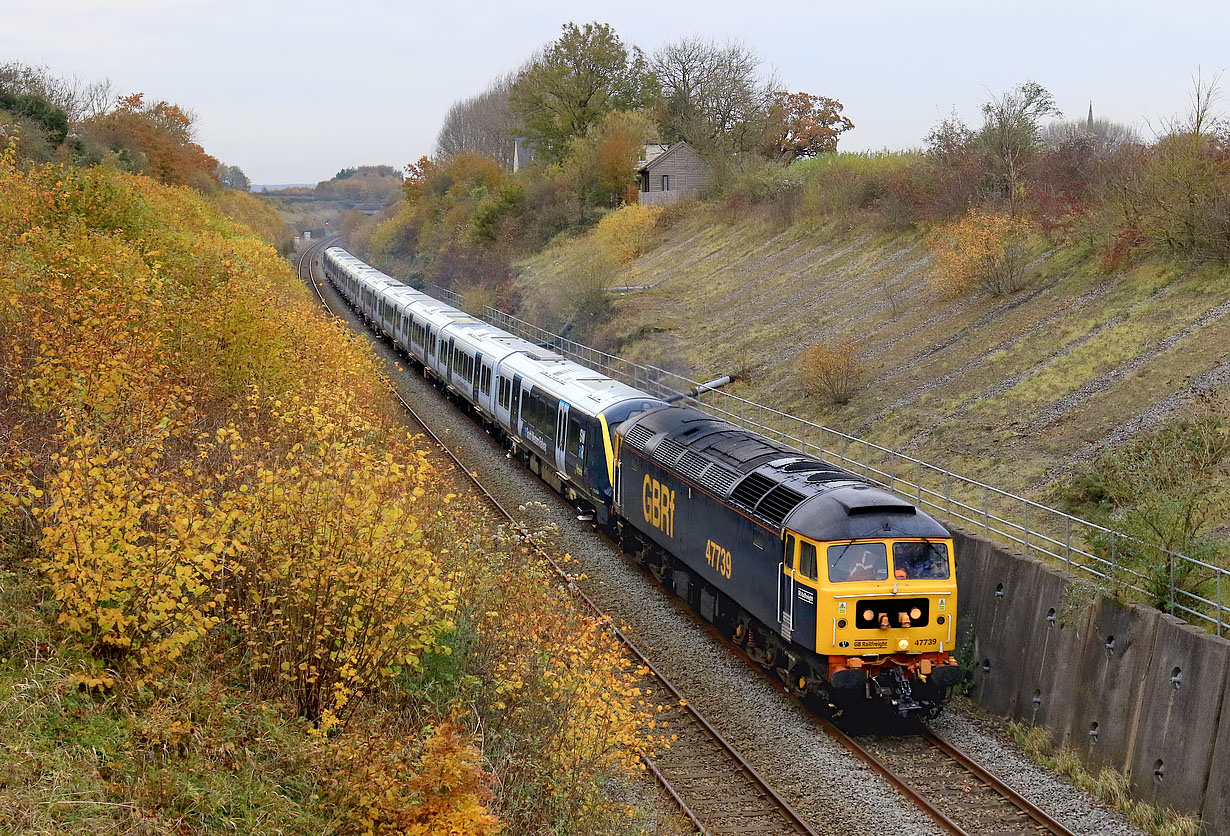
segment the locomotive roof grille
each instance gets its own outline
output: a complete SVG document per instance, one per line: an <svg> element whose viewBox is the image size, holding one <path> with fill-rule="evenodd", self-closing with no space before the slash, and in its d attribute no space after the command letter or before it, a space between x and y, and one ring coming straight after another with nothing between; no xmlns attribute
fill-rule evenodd
<svg viewBox="0 0 1230 836"><path fill-rule="evenodd" d="M673 439L665 436L658 444L653 453L653 457L667 464L673 465L677 462L684 452L683 446Z"/></svg>
<svg viewBox="0 0 1230 836"><path fill-rule="evenodd" d="M719 495L724 495L729 491L739 477L736 473L713 462L700 481L702 485L709 488Z"/></svg>
<svg viewBox="0 0 1230 836"><path fill-rule="evenodd" d="M731 494L731 500L744 506L749 510L754 511L758 502L771 490L776 486L776 482L761 474L753 472L737 484Z"/></svg>
<svg viewBox="0 0 1230 836"><path fill-rule="evenodd" d="M784 485L780 485L770 491L761 499L756 508L756 513L780 526L788 514L806 498L803 494Z"/></svg>
<svg viewBox="0 0 1230 836"><path fill-rule="evenodd" d="M638 449L644 450L649 441L654 435L653 431L641 425L636 425L625 435L625 442Z"/></svg>
<svg viewBox="0 0 1230 836"><path fill-rule="evenodd" d="M681 458L675 466L678 472L695 480L700 482L705 471L711 463L689 450L684 452Z"/></svg>

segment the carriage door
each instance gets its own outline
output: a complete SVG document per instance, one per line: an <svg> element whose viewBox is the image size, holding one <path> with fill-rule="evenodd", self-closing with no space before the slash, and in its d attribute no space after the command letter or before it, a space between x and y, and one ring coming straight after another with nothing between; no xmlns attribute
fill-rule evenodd
<svg viewBox="0 0 1230 836"><path fill-rule="evenodd" d="M450 338L447 347L447 360L446 367L447 371L446 378L447 383L451 384L454 365L454 354L455 338Z"/></svg>
<svg viewBox="0 0 1230 836"><path fill-rule="evenodd" d="M514 435L520 435L520 429L519 424L521 400L522 378L520 375L514 375L512 385L509 425Z"/></svg>
<svg viewBox="0 0 1230 836"><path fill-rule="evenodd" d="M560 400L557 419L555 448L555 462L557 472L566 475L567 471L565 456L568 420L570 405L565 401Z"/></svg>
<svg viewBox="0 0 1230 836"><path fill-rule="evenodd" d="M481 351L475 354L473 367L472 396L472 403L479 404L480 380L482 376L482 359L483 355Z"/></svg>
<svg viewBox="0 0 1230 836"><path fill-rule="evenodd" d="M795 596L796 539L793 534L787 534L784 547L782 561L779 565L778 582L778 611L779 629L783 638L789 641L792 637L793 625L793 611Z"/></svg>

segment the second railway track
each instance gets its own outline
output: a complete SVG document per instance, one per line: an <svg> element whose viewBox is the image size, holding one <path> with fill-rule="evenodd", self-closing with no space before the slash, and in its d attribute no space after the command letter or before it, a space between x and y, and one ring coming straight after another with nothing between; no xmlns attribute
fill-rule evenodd
<svg viewBox="0 0 1230 836"><path fill-rule="evenodd" d="M634 657L649 671L642 689L671 695L663 715L678 740L648 761L651 771L700 833L708 834L811 834L816 832L648 660L626 634L615 630ZM1075 836L1072 832L968 756L931 733L898 738L855 739L821 717L815 721L840 744L878 774L945 833L962 836L1052 833L1056 836ZM517 521L394 387L393 394L486 501L509 521ZM299 275L312 287L323 306L336 316L314 262L327 243L322 241L306 249L299 259ZM597 615L603 612L555 561L544 555L567 584Z"/></svg>

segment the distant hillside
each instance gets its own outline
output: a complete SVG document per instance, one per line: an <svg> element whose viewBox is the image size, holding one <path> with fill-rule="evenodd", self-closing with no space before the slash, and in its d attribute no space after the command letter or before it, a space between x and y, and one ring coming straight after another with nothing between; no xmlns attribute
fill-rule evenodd
<svg viewBox="0 0 1230 836"><path fill-rule="evenodd" d="M1096 256L1077 247L1049 250L1031 267L1033 280L1018 293L944 298L928 282L933 256L921 233L880 234L868 229L776 224L763 219L722 223L717 211L700 208L663 232L653 249L604 280L608 286L650 286L617 296L613 318L594 336L622 354L700 377L743 369L747 376L732 391L1008 489L1040 494L1069 477L1075 465L1174 414L1186 397L1230 381L1230 264L1196 266L1150 261L1104 276ZM847 405L834 406L807 389L799 373L802 351L813 342L855 340L864 381ZM521 290L529 311L592 268L594 244L588 236L562 241L523 263Z"/></svg>

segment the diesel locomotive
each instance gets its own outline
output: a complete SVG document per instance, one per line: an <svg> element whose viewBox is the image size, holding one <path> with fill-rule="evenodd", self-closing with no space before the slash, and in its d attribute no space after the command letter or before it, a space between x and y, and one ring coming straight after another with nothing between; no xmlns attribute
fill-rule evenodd
<svg viewBox="0 0 1230 836"><path fill-rule="evenodd" d="M670 404L484 322L389 277L335 246L324 251L325 276L366 320L400 348L457 403L472 412L522 462L618 542L622 548L765 667L777 672L792 691L844 709L869 704L886 705L900 714L934 716L963 675L953 656L957 599L953 540L943 526L912 504L847 471L691 407Z"/></svg>

